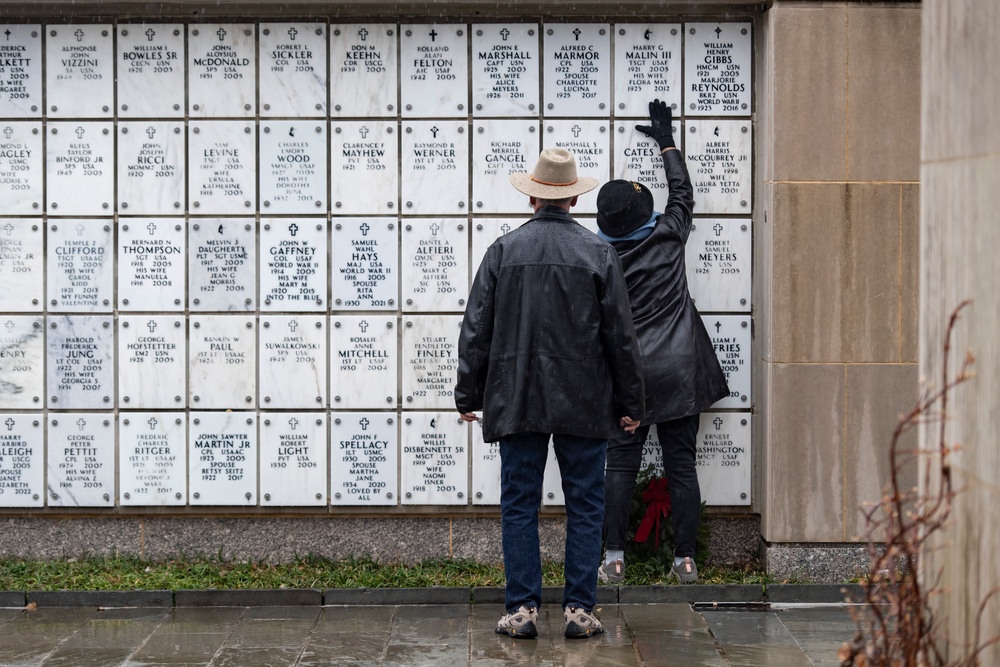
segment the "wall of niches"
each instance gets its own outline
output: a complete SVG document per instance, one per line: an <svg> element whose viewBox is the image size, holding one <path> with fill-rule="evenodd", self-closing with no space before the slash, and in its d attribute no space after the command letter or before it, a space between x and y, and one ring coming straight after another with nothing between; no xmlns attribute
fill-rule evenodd
<svg viewBox="0 0 1000 667"><path fill-rule="evenodd" d="M752 201L752 33L749 21L713 23L202 23L0 24L0 489L0 508L317 508L367 507L420 512L420 506L487 506L499 504L498 450L457 418L452 399L457 333L472 277L488 244L528 218L527 200L508 185L509 172L530 170L541 147L573 149L582 173L601 179L632 178L650 185L661 209L667 194L657 147L634 129L656 96L669 102L696 189L696 221L688 247L689 284L729 377L732 394L703 416L698 466L704 495L710 505L751 505L750 352ZM574 214L594 232L596 191L582 198ZM546 478L546 504L562 504L554 458Z"/></svg>

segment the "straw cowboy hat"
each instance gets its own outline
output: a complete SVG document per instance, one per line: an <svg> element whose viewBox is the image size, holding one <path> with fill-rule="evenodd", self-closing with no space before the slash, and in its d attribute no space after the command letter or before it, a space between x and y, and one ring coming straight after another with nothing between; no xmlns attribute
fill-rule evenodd
<svg viewBox="0 0 1000 667"><path fill-rule="evenodd" d="M550 148L542 151L532 173L521 172L510 174L509 178L513 186L522 193L539 199L560 200L583 194L597 187L598 183L597 179L586 177L578 177L575 157L570 151L558 148Z"/></svg>

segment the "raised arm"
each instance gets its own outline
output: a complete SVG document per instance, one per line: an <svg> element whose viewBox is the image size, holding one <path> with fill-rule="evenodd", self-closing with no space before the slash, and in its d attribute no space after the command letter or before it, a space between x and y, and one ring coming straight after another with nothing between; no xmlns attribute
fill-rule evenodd
<svg viewBox="0 0 1000 667"><path fill-rule="evenodd" d="M672 132L672 112L665 102L655 99L649 106L651 125L647 126L636 125L636 129L654 139L660 148L668 182L669 194L664 212L667 223L686 241L690 232L694 202L692 184L683 158L675 143Z"/></svg>

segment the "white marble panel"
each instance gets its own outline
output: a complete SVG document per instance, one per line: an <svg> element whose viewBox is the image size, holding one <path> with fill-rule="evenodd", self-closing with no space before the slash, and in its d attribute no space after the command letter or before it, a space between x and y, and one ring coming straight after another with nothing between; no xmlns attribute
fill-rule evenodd
<svg viewBox="0 0 1000 667"><path fill-rule="evenodd" d="M51 507L113 507L115 503L115 426L113 413L50 413L48 419L47 438L47 504Z"/></svg>
<svg viewBox="0 0 1000 667"><path fill-rule="evenodd" d="M609 115L612 71L610 29L609 24L559 24L551 23L546 26L543 47L544 79L543 102L546 116L569 116L600 117Z"/></svg>
<svg viewBox="0 0 1000 667"><path fill-rule="evenodd" d="M276 121L276 120L261 121L259 173L261 208L269 213L294 214L309 214L324 213L327 200L327 149L325 121L317 120Z"/></svg>
<svg viewBox="0 0 1000 667"><path fill-rule="evenodd" d="M322 219L296 219L263 219L260 233L260 299L265 309L275 311L325 311L327 284L327 242L326 221Z"/></svg>
<svg viewBox="0 0 1000 667"><path fill-rule="evenodd" d="M704 312L715 311L749 312L751 307L751 272L752 236L750 219L727 219L699 218L694 221L691 233L685 246L688 281L690 292L699 310Z"/></svg>
<svg viewBox="0 0 1000 667"><path fill-rule="evenodd" d="M325 116L327 99L327 29L325 23L267 23L260 26L259 48L260 58L260 103L262 116Z"/></svg>
<svg viewBox="0 0 1000 667"><path fill-rule="evenodd" d="M403 225L400 255L403 309L410 312L463 311L468 293L468 238L465 219L416 220L412 218Z"/></svg>
<svg viewBox="0 0 1000 667"><path fill-rule="evenodd" d="M41 399L44 390L45 366L44 321L40 316L14 316L0 318L0 409L21 409L42 407Z"/></svg>
<svg viewBox="0 0 1000 667"><path fill-rule="evenodd" d="M543 474L543 483L542 504L546 506L565 506L565 498L562 489L562 482L561 475L553 444L550 438L545 470Z"/></svg>
<svg viewBox="0 0 1000 667"><path fill-rule="evenodd" d="M119 431L119 482L120 504L124 506L182 506L186 504L187 452L185 414L181 412L164 412L160 413L121 413Z"/></svg>
<svg viewBox="0 0 1000 667"><path fill-rule="evenodd" d="M335 214L390 214L398 211L398 189L399 183L397 133L398 126L395 122L370 119L366 121L346 122L333 122L331 139L331 178L333 209Z"/></svg>
<svg viewBox="0 0 1000 667"><path fill-rule="evenodd" d="M43 75L41 37L42 27L37 24L8 24L0 23L0 30L6 38L0 45L0 91L0 118L23 117L39 117L42 113L42 79Z"/></svg>
<svg viewBox="0 0 1000 667"><path fill-rule="evenodd" d="M256 244L253 219L200 219L191 222L189 232L189 283L190 309L196 311L253 311L256 298Z"/></svg>
<svg viewBox="0 0 1000 667"><path fill-rule="evenodd" d="M417 412L404 414L401 432L401 500L403 505L468 505L468 427L453 410L448 412Z"/></svg>
<svg viewBox="0 0 1000 667"><path fill-rule="evenodd" d="M685 155L694 188L695 212L706 214L749 214L752 209L751 195L752 187L752 121L716 120L686 121Z"/></svg>
<svg viewBox="0 0 1000 667"><path fill-rule="evenodd" d="M27 312L38 311L42 308L44 280L44 262L42 222L38 220L7 219L0 222L0 284L5 286L0 292L0 312Z"/></svg>
<svg viewBox="0 0 1000 667"><path fill-rule="evenodd" d="M327 343L325 317L320 315L272 316L261 315L259 335L259 370L261 394L261 405L272 408L320 409L326 405L327 374Z"/></svg>
<svg viewBox="0 0 1000 667"><path fill-rule="evenodd" d="M49 118L109 117L113 115L114 75L113 35L111 24L48 25L45 47L46 53L46 101Z"/></svg>
<svg viewBox="0 0 1000 667"><path fill-rule="evenodd" d="M401 26L400 85L403 117L466 117L468 107L468 40L465 24L416 24Z"/></svg>
<svg viewBox="0 0 1000 667"><path fill-rule="evenodd" d="M188 474L189 501L192 506L252 506L257 504L258 445L256 416L251 412L192 412L189 419L188 454L189 467Z"/></svg>
<svg viewBox="0 0 1000 667"><path fill-rule="evenodd" d="M681 100L682 40L680 24L651 23L647 24L620 24L615 24L615 86L614 105L616 117L627 117L648 118L649 102L655 99L665 101L679 117Z"/></svg>
<svg viewBox="0 0 1000 667"><path fill-rule="evenodd" d="M46 370L49 399L47 403L50 408L69 409L86 409L109 408L113 406L115 397L114 332L111 316L49 316L48 324Z"/></svg>
<svg viewBox="0 0 1000 667"><path fill-rule="evenodd" d="M188 186L192 212L199 214L252 214L255 208L256 194L256 153L254 123L241 121L208 121L191 124L188 145Z"/></svg>
<svg viewBox="0 0 1000 667"><path fill-rule="evenodd" d="M380 409L395 406L397 399L397 372L398 364L396 319L394 315L365 315L361 316L335 316L331 318L330 338L331 370L330 384L331 405L336 409Z"/></svg>
<svg viewBox="0 0 1000 667"><path fill-rule="evenodd" d="M131 311L180 311L185 307L186 240L183 218L144 218L140 219L119 219L118 245L118 310Z"/></svg>
<svg viewBox="0 0 1000 667"><path fill-rule="evenodd" d="M44 505L45 485L44 477L45 469L44 433L40 414L7 414L3 416L3 428L0 428L0 507L40 507Z"/></svg>
<svg viewBox="0 0 1000 667"><path fill-rule="evenodd" d="M539 99L539 28L538 24L513 23L474 24L472 28L472 96L475 116L537 116Z"/></svg>
<svg viewBox="0 0 1000 667"><path fill-rule="evenodd" d="M752 407L751 392L751 332L749 315L701 315L702 320L712 340L715 351L726 377L730 395L713 404L712 408L748 408Z"/></svg>
<svg viewBox="0 0 1000 667"><path fill-rule="evenodd" d="M188 47L188 78L190 117L217 117L222 116L253 117L255 110L256 74L257 57L253 24L199 24L189 26Z"/></svg>
<svg viewBox="0 0 1000 667"><path fill-rule="evenodd" d="M50 222L47 247L47 268L49 303L50 310L62 312L109 312L113 309L112 302L114 279L113 235L110 220L62 219Z"/></svg>
<svg viewBox="0 0 1000 667"><path fill-rule="evenodd" d="M686 116L747 116L751 115L752 47L751 23L689 23L685 25L685 94L684 99Z"/></svg>
<svg viewBox="0 0 1000 667"><path fill-rule="evenodd" d="M642 133L635 130L636 122L629 121L616 123L614 134L614 178L641 182L653 193L655 210L662 211L666 204L669 190L661 152L655 140ZM674 121L672 125L673 134L678 147L682 147L683 135L680 122Z"/></svg>
<svg viewBox="0 0 1000 667"><path fill-rule="evenodd" d="M42 139L42 128L40 123L18 122L0 122L0 188L0 210L9 215L41 213L43 194L42 184L44 173ZM0 55L0 63L4 57ZM0 42L1 49L4 42Z"/></svg>
<svg viewBox="0 0 1000 667"><path fill-rule="evenodd" d="M325 506L327 502L327 443L326 414L319 412L301 412L297 413L262 413L260 417L260 504L264 507L291 506Z"/></svg>
<svg viewBox="0 0 1000 667"><path fill-rule="evenodd" d="M596 217L592 216L587 216L573 215L574 218L581 226L595 234L597 234L599 230L596 220Z"/></svg>
<svg viewBox="0 0 1000 667"><path fill-rule="evenodd" d="M332 265L331 269L333 304L334 310L396 310L398 299L398 284L397 269L399 261L399 241L395 218L370 218L366 219L337 219L333 227L331 246Z"/></svg>
<svg viewBox="0 0 1000 667"><path fill-rule="evenodd" d="M597 213L597 195L601 186L611 178L611 127L609 121L599 120L546 120L542 140L544 148L563 148L575 154L579 176L595 177L600 184L594 190L579 196L577 205L571 210L574 216L580 213Z"/></svg>
<svg viewBox="0 0 1000 667"><path fill-rule="evenodd" d="M659 442L657 425L653 424L646 441L643 446L642 462L640 468L640 472L644 471L651 467L655 476L663 476L664 472L662 454Z"/></svg>
<svg viewBox="0 0 1000 667"><path fill-rule="evenodd" d="M395 116L398 108L397 97L398 52L395 24L342 24L332 28L330 43L330 114L331 118Z"/></svg>
<svg viewBox="0 0 1000 667"><path fill-rule="evenodd" d="M48 139L46 147L47 200L46 211L52 215L108 215L112 213L114 198L114 136L111 122L49 122L48 127Z"/></svg>
<svg viewBox="0 0 1000 667"><path fill-rule="evenodd" d="M187 357L186 331L183 315L179 313L175 315L120 315L118 335L118 383L121 405L129 409L181 409L185 406Z"/></svg>
<svg viewBox="0 0 1000 667"><path fill-rule="evenodd" d="M239 315L223 315L219 316L198 316L190 318L189 342L189 375L190 405L201 409L224 409L251 408L255 405L256 387L256 344L253 318Z"/></svg>
<svg viewBox="0 0 1000 667"><path fill-rule="evenodd" d="M407 121L403 123L401 171L402 212L406 214L461 214L467 212L467 197L469 182L469 152L465 122L445 121Z"/></svg>
<svg viewBox="0 0 1000 667"><path fill-rule="evenodd" d="M528 219L510 218L475 218L472 224L472 242L470 258L470 263L473 279L477 274L487 250L492 243L501 236L525 223Z"/></svg>
<svg viewBox="0 0 1000 667"><path fill-rule="evenodd" d="M402 394L404 398L404 407L415 409L454 409L453 392L458 361L457 346L462 316L438 315L434 316L405 316L402 336Z"/></svg>
<svg viewBox="0 0 1000 667"><path fill-rule="evenodd" d="M186 176L185 165L185 137L183 121L120 122L118 126L118 166L117 171L119 212L123 215L179 215L184 213Z"/></svg>
<svg viewBox="0 0 1000 667"><path fill-rule="evenodd" d="M117 25L117 93L118 115L123 118L144 118L157 117L182 118L185 113L185 43L184 26L180 24L153 24L136 23Z"/></svg>
<svg viewBox="0 0 1000 667"><path fill-rule="evenodd" d="M750 506L752 498L751 469L752 465L751 450L751 413L701 413L697 447L697 465L699 484L703 502L715 506Z"/></svg>
<svg viewBox="0 0 1000 667"><path fill-rule="evenodd" d="M530 213L528 197L515 189L508 178L511 173L528 172L537 160L540 149L539 129L537 120L476 120L473 125L472 182L473 209L475 213Z"/></svg>
<svg viewBox="0 0 1000 667"><path fill-rule="evenodd" d="M398 504L398 435L395 415L391 413L334 413L330 438L331 456L331 505L393 506Z"/></svg>
<svg viewBox="0 0 1000 667"><path fill-rule="evenodd" d="M499 505L501 498L501 487L500 483L501 463L499 448L499 442L487 443L483 440L483 433L481 421L472 422L472 441L470 454L472 471L471 486L471 499L473 505Z"/></svg>

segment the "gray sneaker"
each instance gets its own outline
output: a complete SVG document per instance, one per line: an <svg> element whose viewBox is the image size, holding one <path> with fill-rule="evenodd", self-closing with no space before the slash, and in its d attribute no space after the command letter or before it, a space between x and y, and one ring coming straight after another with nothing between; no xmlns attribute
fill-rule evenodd
<svg viewBox="0 0 1000 667"><path fill-rule="evenodd" d="M695 583L698 579L698 569L692 557L685 557L680 564L674 564L671 569L671 574L677 578L680 583L684 584Z"/></svg>
<svg viewBox="0 0 1000 667"><path fill-rule="evenodd" d="M622 560L616 560L611 563L604 563L599 567L598 574L599 580L603 583L616 585L623 583L625 577L624 570L624 565Z"/></svg>
<svg viewBox="0 0 1000 667"><path fill-rule="evenodd" d="M516 611L503 615L499 621L495 630L497 634L505 634L511 637L518 638L533 638L537 637L536 621L537 621L537 609L521 605Z"/></svg>
<svg viewBox="0 0 1000 667"><path fill-rule="evenodd" d="M603 627L601 621L592 613L576 607L567 607L564 611L564 616L566 623L564 635L567 638L586 638L603 633Z"/></svg>

